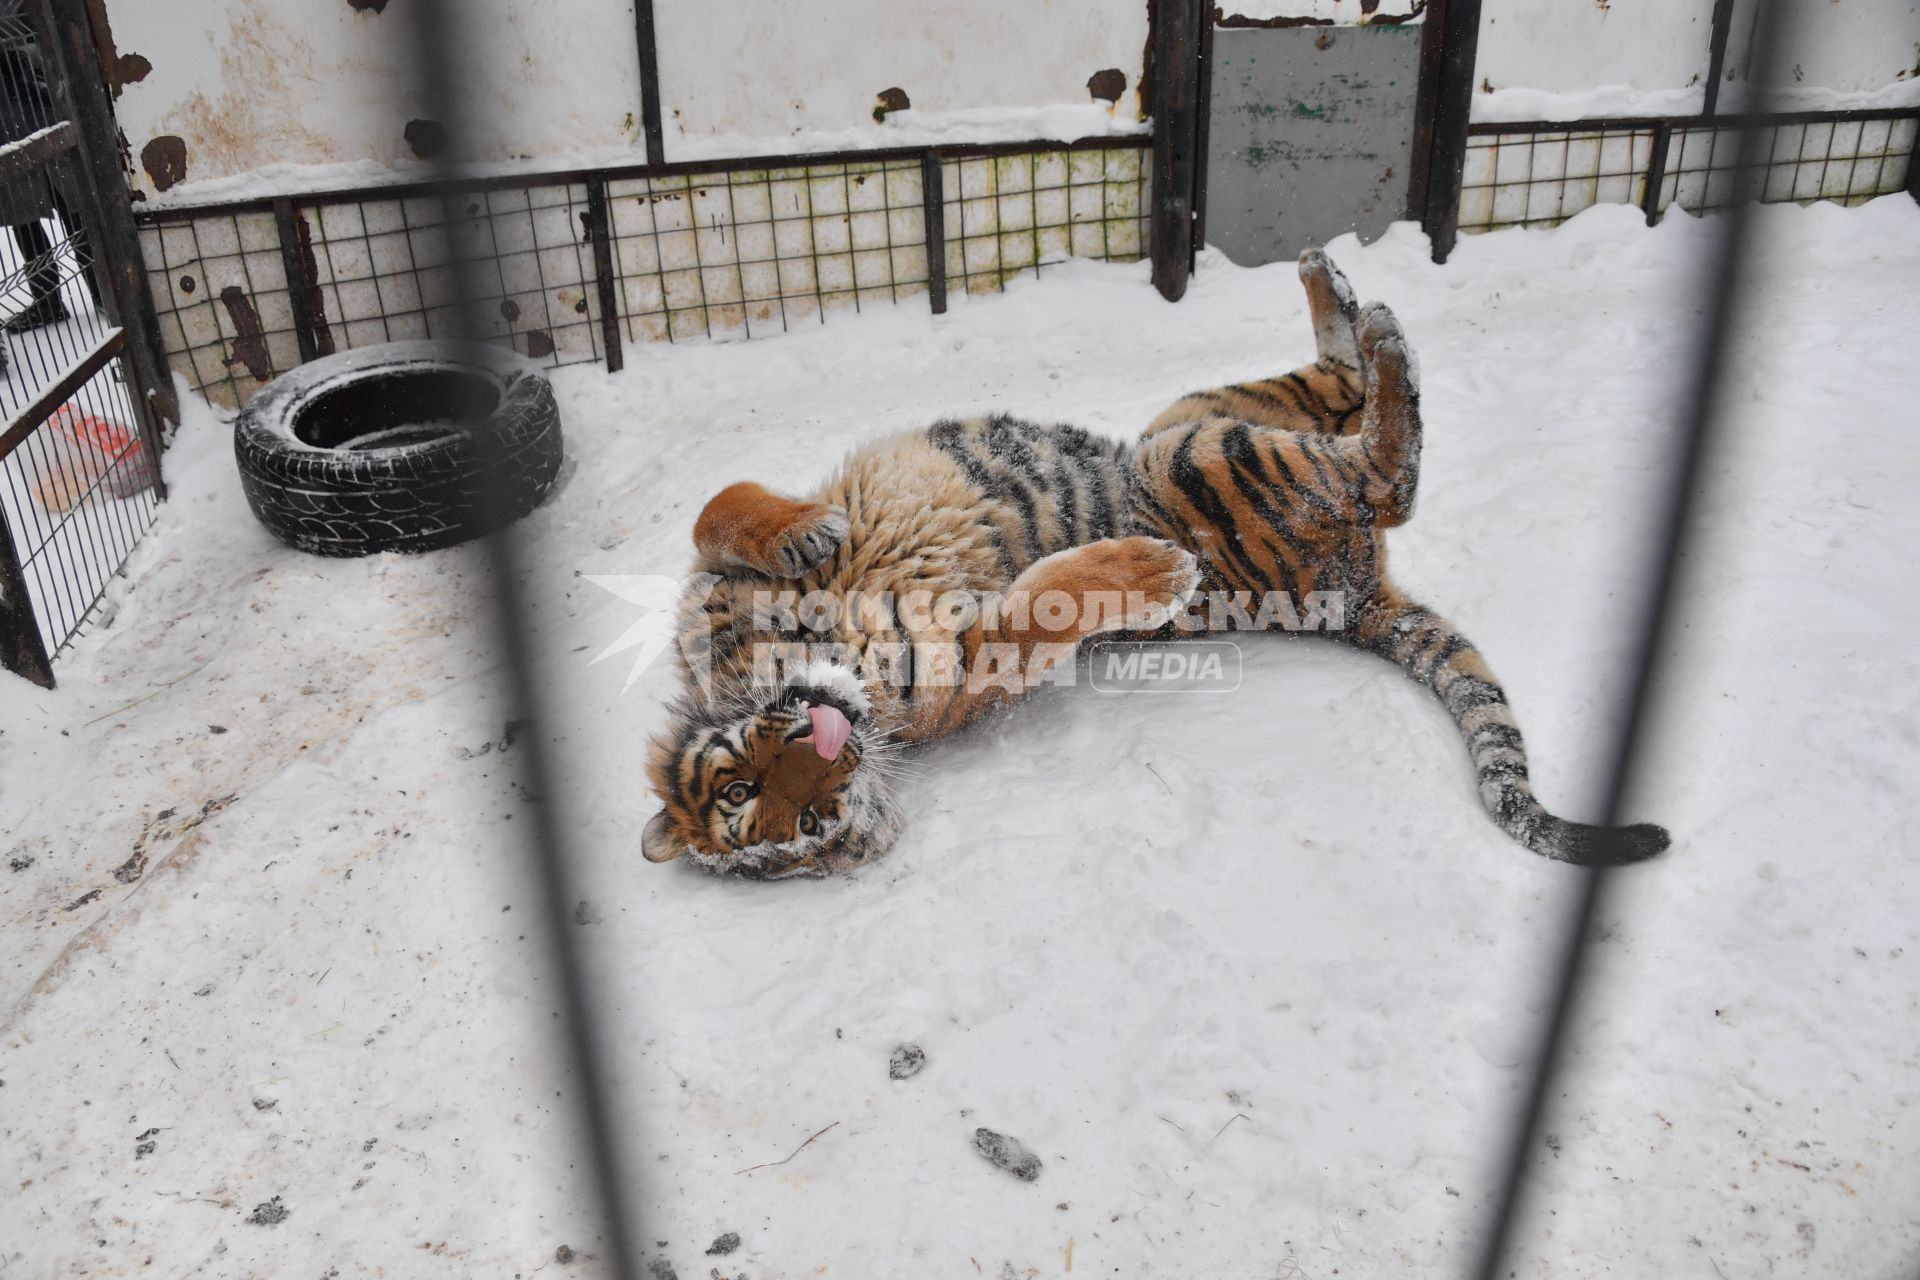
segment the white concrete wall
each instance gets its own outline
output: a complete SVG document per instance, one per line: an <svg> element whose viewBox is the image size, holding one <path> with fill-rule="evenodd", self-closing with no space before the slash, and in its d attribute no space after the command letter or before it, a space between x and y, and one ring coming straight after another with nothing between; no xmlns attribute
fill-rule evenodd
<svg viewBox="0 0 1920 1280"><path fill-rule="evenodd" d="M290 180L285 166L328 166L342 182L364 181L412 155L403 135L407 122L425 113L411 80L405 0L395 0L382 12L355 9L343 0L107 0L116 50L146 58L153 68L142 81L125 84L115 109L137 162L148 141L166 134L180 138L186 147L186 181L195 184L265 169L268 187ZM461 28L452 35L489 132L477 150L486 159L551 158L630 147L637 136L639 93L631 5L627 0L460 0ZM139 185L152 193L153 182L141 171Z"/></svg>
<svg viewBox="0 0 1920 1280"><path fill-rule="evenodd" d="M1708 63L1713 0L1484 0L1476 69L1475 120L1560 119L1593 116L1688 114L1702 109ZM1793 77L1781 106L1811 108L1907 105L1920 100L1920 0L1800 0L1801 23L1791 37ZM1739 106L1739 88L1746 83L1753 0L1736 0L1720 104L1723 111Z"/></svg>
<svg viewBox="0 0 1920 1280"><path fill-rule="evenodd" d="M1712 0L1542 0L1483 0L1475 80L1498 89L1524 88L1569 93L1615 84L1628 84L1643 90L1678 89L1697 84L1707 74Z"/></svg>
<svg viewBox="0 0 1920 1280"><path fill-rule="evenodd" d="M655 0L662 108L670 160L924 142L1063 138L1140 128L1138 89L1148 33L1144 0ZM116 106L145 194L162 198L138 158L155 137L178 137L185 150L187 176L167 200L372 183L413 162L404 127L425 111L411 82L405 0L392 0L383 13L342 0L106 0L116 48L152 64L144 79L125 85ZM460 0L461 29L452 35L476 117L487 125L474 156L493 166L534 168L642 162L639 79L632 0ZM1125 87L1113 105L1091 97L1088 80L1101 71L1119 71ZM906 91L913 110L875 122L876 95L892 87Z"/></svg>
<svg viewBox="0 0 1920 1280"><path fill-rule="evenodd" d="M848 146L885 146L893 133L943 122L983 127L1060 107L1078 108L1066 125L1082 132L1105 132L1107 104L1093 102L1088 82L1097 72L1119 71L1126 85L1111 114L1121 123L1138 122L1138 88L1148 34L1146 0L767 0L655 0L663 116L669 137L695 144L703 154L742 154L785 138L834 140ZM878 94L891 87L905 91L913 112L876 128L873 116Z"/></svg>
<svg viewBox="0 0 1920 1280"><path fill-rule="evenodd" d="M1793 44L1794 89L1856 93L1880 90L1896 82L1920 79L1920 0L1801 0L1807 18ZM1751 0L1742 0L1737 8L1728 66L1736 82L1744 77L1746 44L1751 22Z"/></svg>
<svg viewBox="0 0 1920 1280"><path fill-rule="evenodd" d="M655 0L664 122L669 160L912 143L1066 137L1140 127L1138 90L1147 35L1146 0ZM424 112L410 78L405 0L294 0L105 0L118 50L152 63L144 80L125 85L116 109L136 160L154 138L179 138L187 173L175 200L372 184L413 162L404 127ZM461 29L451 35L486 131L476 156L499 167L545 168L642 160L632 0L460 0ZM1511 95L1503 111L1525 117L1557 110L1541 96L1558 96L1572 114L1686 110L1696 106L1706 68L1711 0L1485 0L1476 80ZM1915 85L1920 0L1813 0L1814 20L1796 52L1800 90L1842 95ZM1366 16L1367 0L1241 0L1222 9L1256 20L1305 17L1355 23ZM1110 69L1123 75L1126 87L1113 107L1089 97L1088 78ZM913 109L875 123L876 94L904 89ZM1746 22L1737 21L1730 71L1741 73ZM1414 0L1378 0L1375 17L1412 10ZM1477 94L1476 116L1501 115L1501 103ZM142 171L137 183L155 197L155 183Z"/></svg>

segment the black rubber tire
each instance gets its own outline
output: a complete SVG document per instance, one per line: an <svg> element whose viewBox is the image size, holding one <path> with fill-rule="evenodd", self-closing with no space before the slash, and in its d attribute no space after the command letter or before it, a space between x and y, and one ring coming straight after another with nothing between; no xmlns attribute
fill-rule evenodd
<svg viewBox="0 0 1920 1280"><path fill-rule="evenodd" d="M386 551L421 552L452 546L520 518L541 504L556 479L564 456L560 419L551 385L535 366L500 348L432 342L400 342L360 348L300 365L255 394L235 420L234 448L243 489L256 518L279 538L301 551L338 558ZM477 424L472 431L404 425L437 417ZM356 440L368 435L400 439L390 445Z"/></svg>

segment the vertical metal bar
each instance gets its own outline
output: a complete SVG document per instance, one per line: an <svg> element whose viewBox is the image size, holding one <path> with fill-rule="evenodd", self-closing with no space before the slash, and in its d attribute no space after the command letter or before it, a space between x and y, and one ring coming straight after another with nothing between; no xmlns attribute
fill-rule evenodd
<svg viewBox="0 0 1920 1280"><path fill-rule="evenodd" d="M568 1091L584 1133L588 1212L600 1221L602 1267L617 1280L639 1280L640 1217L631 1206L651 1202L625 1156L632 1138L632 1125L617 1123L607 1062L606 1019L594 1016L593 990L571 913L579 894L578 863L567 847L569 827L560 812L566 800L547 757L554 721L535 671L537 650L525 588L528 559L517 528L505 521L479 543L493 584L491 617L507 701L504 718L525 720L524 747L514 754L520 783L539 801L530 805L526 836L537 868L544 948L559 1005L556 1030L571 1070ZM407 5L412 22L413 78L432 117L446 122L452 136L474 136L464 115L468 105L456 87L472 77L453 0L413 0ZM462 339L473 340L474 304L501 275L495 242L485 249L495 255L491 272L473 258L480 248L458 235L454 215L462 171L444 157L434 166L438 199L450 236L453 323ZM480 502L495 513L504 512L511 497L503 488L502 442L493 432L472 434L479 452Z"/></svg>
<svg viewBox="0 0 1920 1280"><path fill-rule="evenodd" d="M1201 8L1200 0L1160 0L1155 31L1155 101L1153 105L1153 172L1151 238L1152 276L1156 288L1168 301L1178 301L1186 290L1192 266Z"/></svg>
<svg viewBox="0 0 1920 1280"><path fill-rule="evenodd" d="M640 81L642 126L648 165L655 166L666 163L658 81L658 64L655 25L652 0L634 0L636 42Z"/></svg>
<svg viewBox="0 0 1920 1280"><path fill-rule="evenodd" d="M1906 187L1907 192L1916 202L1920 204L1920 135L1917 134L1914 147L1909 156ZM1892 122L1889 122L1889 137L1891 134ZM1849 191L1851 195L1851 182Z"/></svg>
<svg viewBox="0 0 1920 1280"><path fill-rule="evenodd" d="M1660 197L1665 178L1672 131L1670 124L1662 123L1654 128L1645 186L1643 193L1642 207L1648 227L1655 225L1660 216Z"/></svg>
<svg viewBox="0 0 1920 1280"><path fill-rule="evenodd" d="M1715 0L1711 18L1708 73L1704 87L1702 114L1708 116L1716 114L1719 91L1724 75L1726 54L1730 36L1735 0Z"/></svg>
<svg viewBox="0 0 1920 1280"><path fill-rule="evenodd" d="M939 149L929 149L922 155L922 199L931 310L933 314L944 314L948 306L944 228L944 190L942 157Z"/></svg>
<svg viewBox="0 0 1920 1280"><path fill-rule="evenodd" d="M609 372L618 372L625 366L617 306L616 276L614 271L607 197L607 181L604 174L597 174L587 181L588 208L587 213L588 231L592 244L595 279L601 313L601 326L606 365Z"/></svg>
<svg viewBox="0 0 1920 1280"><path fill-rule="evenodd" d="M48 655L40 631L4 508L0 508L0 664L44 688L53 689L55 682Z"/></svg>
<svg viewBox="0 0 1920 1280"><path fill-rule="evenodd" d="M1468 135L1481 0L1450 0L1441 16L1437 57L1433 78L1431 138L1425 181L1426 197L1421 220L1431 242L1433 261L1444 264L1457 238L1460 197ZM1434 14L1428 13L1428 26L1434 24Z"/></svg>
<svg viewBox="0 0 1920 1280"><path fill-rule="evenodd" d="M82 134L85 177L77 193L95 252L96 269L105 280L101 299L111 319L128 330L133 368L139 381L138 427L158 470L162 442L153 416L177 423L180 416L155 310L120 154L119 137L84 0L46 0L45 5L29 5L37 20L43 59L67 106L69 117ZM166 497L165 484L156 477L156 494Z"/></svg>
<svg viewBox="0 0 1920 1280"><path fill-rule="evenodd" d="M1624 800L1639 777L1640 750L1662 688L1661 664L1680 625L1675 618L1681 571L1694 530L1696 512L1724 415L1720 408L1729 382L1734 329L1751 298L1754 271L1742 261L1751 239L1753 201L1736 199L1723 217L1711 220L1719 232L1709 244L1703 276L1705 308L1697 333L1672 462L1663 469L1664 490L1654 507L1654 553L1647 566L1647 607L1633 641L1633 661L1615 734L1607 745L1603 823L1619 825ZM1468 1275L1490 1280L1514 1274L1508 1253L1527 1175L1535 1160L1554 1079L1561 1067L1579 995L1588 944L1602 915L1612 872L1598 866L1583 871L1555 969L1551 1003L1520 1120L1511 1136L1492 1230ZM1755 0L1754 83L1769 88L1781 82L1778 52L1787 46L1782 29L1792 0ZM1761 163L1761 127L1741 129L1735 183Z"/></svg>
<svg viewBox="0 0 1920 1280"><path fill-rule="evenodd" d="M316 359L318 354L312 310L315 282L308 279L300 246L294 209L290 198L278 198L273 204L280 249L299 355L303 363Z"/></svg>
<svg viewBox="0 0 1920 1280"><path fill-rule="evenodd" d="M1213 53L1216 8L1209 2L1202 9L1199 45L1199 69L1196 99L1195 168L1193 187L1193 224L1189 262L1190 272L1196 264L1198 252L1203 249L1206 223Z"/></svg>
<svg viewBox="0 0 1920 1280"><path fill-rule="evenodd" d="M1406 216L1408 220L1425 221L1430 178L1436 104L1439 91L1445 23L1450 0L1428 0L1422 31L1412 150L1407 195Z"/></svg>

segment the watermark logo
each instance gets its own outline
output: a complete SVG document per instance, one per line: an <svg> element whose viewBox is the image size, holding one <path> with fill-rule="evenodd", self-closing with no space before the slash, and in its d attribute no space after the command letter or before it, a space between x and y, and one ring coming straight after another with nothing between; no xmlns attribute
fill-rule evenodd
<svg viewBox="0 0 1920 1280"><path fill-rule="evenodd" d="M639 609L639 616L609 645L588 662L590 666L631 651L635 654L621 693L629 691L658 656L675 643L677 608L683 588L683 580L668 575L584 575L585 579ZM701 600L719 579L713 575L698 575L684 586ZM699 578L707 579L703 590Z"/></svg>
<svg viewBox="0 0 1920 1280"><path fill-rule="evenodd" d="M716 600L720 575L585 575L586 579L639 611L618 636L590 660L590 665L631 654L623 694L669 649L676 649L683 669L702 695L711 695L716 677L754 687L784 687L796 672L823 660L858 674L864 682L896 687L1006 688L1010 692L1043 684L1074 684L1082 669L1093 687L1110 692L1232 692L1241 686L1241 650L1219 633L1339 631L1347 626L1345 593L1211 592L1194 596L1176 609L1148 601L1139 592L968 592L845 593L736 586ZM1074 662L1077 652L1090 655L1085 669Z"/></svg>
<svg viewBox="0 0 1920 1280"><path fill-rule="evenodd" d="M1104 692L1136 692L1159 693L1186 692L1232 693L1240 687L1242 675L1241 650L1233 641L1202 639L1161 642L1130 640L1100 640L1091 645L1088 678L1090 686Z"/></svg>

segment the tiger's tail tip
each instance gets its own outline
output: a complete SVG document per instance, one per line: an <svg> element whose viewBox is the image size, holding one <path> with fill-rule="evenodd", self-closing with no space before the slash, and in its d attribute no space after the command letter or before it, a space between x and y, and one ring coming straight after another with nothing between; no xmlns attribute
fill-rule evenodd
<svg viewBox="0 0 1920 1280"><path fill-rule="evenodd" d="M1649 822L1617 827L1596 826L1550 817L1528 844L1530 849L1552 859L1589 867L1608 867L1629 865L1653 858L1669 848L1672 839L1665 828Z"/></svg>

